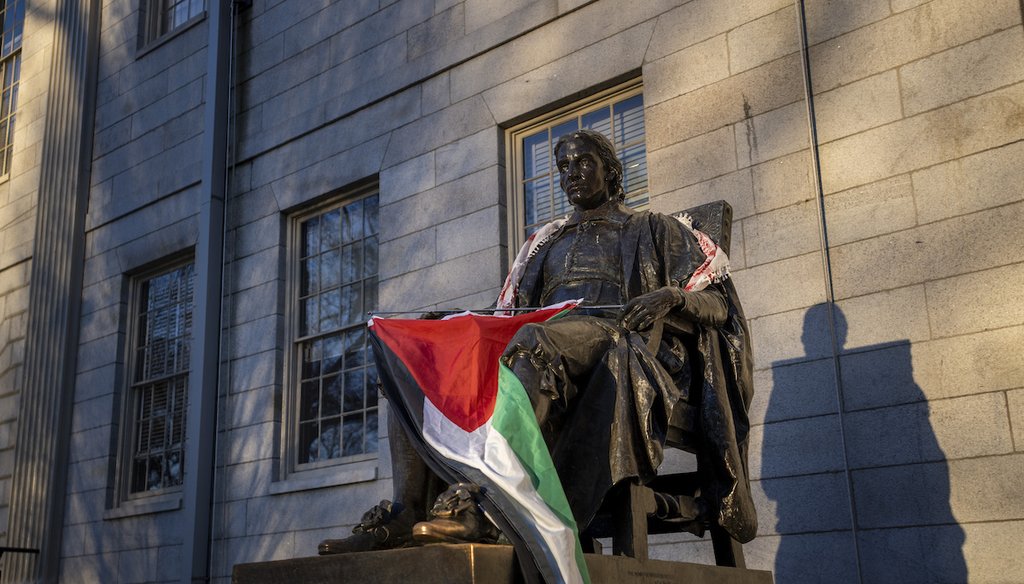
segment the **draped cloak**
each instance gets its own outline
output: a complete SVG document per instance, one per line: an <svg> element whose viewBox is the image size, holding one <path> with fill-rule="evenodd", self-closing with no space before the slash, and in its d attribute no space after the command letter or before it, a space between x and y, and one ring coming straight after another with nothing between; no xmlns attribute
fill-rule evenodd
<svg viewBox="0 0 1024 584"><path fill-rule="evenodd" d="M752 395L752 360L748 329L733 285L727 278L706 288L725 298L728 314L720 326L697 325L691 317L702 312L700 293L688 297L689 319L674 311L648 331L634 332L623 329L615 319L585 316L576 319L592 319L608 330L613 343L587 379L570 379L557 363L548 364L541 383L557 386L567 411L551 445L552 456L578 524L587 526L610 487L623 480L651 481L661 463L666 440L696 454L701 472L701 493L715 509L718 524L740 542L750 541L756 533L757 522L749 484L747 457L749 428L748 411ZM679 219L656 213L626 211L621 227L620 242L623 295L627 301L665 286L684 287L706 258L696 238ZM537 238L528 241L507 279L497 307L538 306L544 283L543 265L552 243L564 235L572 219L541 228ZM550 355L573 350L568 347L547 347ZM503 359L510 359L517 349L510 345ZM587 405L581 408L570 402L574 399Z"/></svg>

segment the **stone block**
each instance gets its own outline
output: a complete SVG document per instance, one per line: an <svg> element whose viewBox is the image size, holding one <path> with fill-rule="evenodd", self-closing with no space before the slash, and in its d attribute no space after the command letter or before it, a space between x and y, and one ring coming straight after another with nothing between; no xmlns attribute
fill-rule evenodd
<svg viewBox="0 0 1024 584"><path fill-rule="evenodd" d="M69 455L69 462L75 462L84 461L107 457L110 455L110 437L114 427L110 425L112 421L108 413L103 422L90 428L73 433L71 439L71 445Z"/></svg>
<svg viewBox="0 0 1024 584"><path fill-rule="evenodd" d="M99 490L107 487L110 468L110 457L102 456L98 458L78 462L68 465L68 472L67 493L72 494ZM109 410L105 417L109 420Z"/></svg>
<svg viewBox="0 0 1024 584"><path fill-rule="evenodd" d="M436 151L435 162L436 183L441 184L449 182L496 165L504 164L504 160L499 160L499 143L503 138L502 134L493 128L488 128L452 143L441 147Z"/></svg>
<svg viewBox="0 0 1024 584"><path fill-rule="evenodd" d="M847 449L851 468L861 468L1003 454L1014 450L1008 424L1005 401L1001 393L988 393L978 395L852 412L846 418Z"/></svg>
<svg viewBox="0 0 1024 584"><path fill-rule="evenodd" d="M738 123L750 117L774 110L801 100L804 98L802 64L798 55L790 55L730 77L688 93L645 108L648 152L716 130L726 125Z"/></svg>
<svg viewBox="0 0 1024 584"><path fill-rule="evenodd" d="M826 194L950 160L1018 140L1024 135L1024 84L1019 84L976 97L823 145L821 149L822 178Z"/></svg>
<svg viewBox="0 0 1024 584"><path fill-rule="evenodd" d="M271 186L280 206L285 209L310 201L320 196L343 188L356 182L375 175L379 172L388 142L388 136L381 136L349 150L339 153L313 165L274 181Z"/></svg>
<svg viewBox="0 0 1024 584"><path fill-rule="evenodd" d="M116 401L112 392L88 400L77 402L74 407L72 417L71 428L72 434L101 427L109 424L116 423L117 419L112 419L112 414L115 410Z"/></svg>
<svg viewBox="0 0 1024 584"><path fill-rule="evenodd" d="M736 170L736 149L732 129L727 127L676 144L653 150L649 142L647 158L652 192L663 192L667 189L661 185L676 187L688 186L721 176Z"/></svg>
<svg viewBox="0 0 1024 584"><path fill-rule="evenodd" d="M223 545L227 548L225 560L228 568L238 564L242 564L257 561L271 561L288 559L299 555L294 546L294 533L274 533L263 535L256 535L226 540Z"/></svg>
<svg viewBox="0 0 1024 584"><path fill-rule="evenodd" d="M907 64L899 69L900 84L902 91L904 114L908 116L948 104L1024 80L1024 60L1018 58L1024 51L1024 38L1015 27Z"/></svg>
<svg viewBox="0 0 1024 584"><path fill-rule="evenodd" d="M412 60L441 47L454 39L463 36L470 24L467 20L466 15L467 10L473 12L474 2L457 4L439 13L435 8L435 15L421 23L410 28L407 34L409 43L408 58Z"/></svg>
<svg viewBox="0 0 1024 584"><path fill-rule="evenodd" d="M502 202L496 185L503 177L500 167L495 166L388 205L382 205L380 210L381 216L390 218L381 224L381 241L386 242L495 205Z"/></svg>
<svg viewBox="0 0 1024 584"><path fill-rule="evenodd" d="M746 317L751 318L788 311L809 306L825 300L825 291L820 254L811 253L800 256L733 272L733 278L741 299Z"/></svg>
<svg viewBox="0 0 1024 584"><path fill-rule="evenodd" d="M278 379L282 355L280 350L275 349L257 354L247 355L231 361L229 367L231 383L229 390L233 393L247 391L269 385Z"/></svg>
<svg viewBox="0 0 1024 584"><path fill-rule="evenodd" d="M1024 355L1006 349L1024 343L1024 328L1019 326L914 344L911 349L915 366L914 377L928 398L934 399L1024 387Z"/></svg>
<svg viewBox="0 0 1024 584"><path fill-rule="evenodd" d="M750 459L750 477L764 479L816 473L836 472L843 469L843 448L838 415L825 415L815 417L773 422L751 428L749 450L753 455Z"/></svg>
<svg viewBox="0 0 1024 584"><path fill-rule="evenodd" d="M812 47L811 52L811 66L815 93L828 90L893 68L935 53L985 36L1020 22L1020 8L1011 0L999 0L982 4L973 3L968 0L938 0L876 22ZM934 34L921 34L923 30L934 31Z"/></svg>
<svg viewBox="0 0 1024 584"><path fill-rule="evenodd" d="M98 368L118 360L120 353L120 335L113 334L80 344L78 349L77 366L76 372L83 372Z"/></svg>
<svg viewBox="0 0 1024 584"><path fill-rule="evenodd" d="M116 334L119 330L122 311L120 305L116 304L108 307L101 308L82 315L79 328L79 342L86 342L112 334Z"/></svg>
<svg viewBox="0 0 1024 584"><path fill-rule="evenodd" d="M1024 242L1017 236L1024 228L1024 204L1013 204L884 236L836 247L831 250L835 291L838 299L877 291L882 286L892 288L974 272L1007 264L1010 259L1024 257Z"/></svg>
<svg viewBox="0 0 1024 584"><path fill-rule="evenodd" d="M158 552L159 548L155 549L140 549L123 551L118 554L118 573L120 581L129 582L149 582L156 581Z"/></svg>
<svg viewBox="0 0 1024 584"><path fill-rule="evenodd" d="M463 4L465 9L465 31L472 31L487 25L531 4L535 0L513 0L509 1L493 0L465 0Z"/></svg>
<svg viewBox="0 0 1024 584"><path fill-rule="evenodd" d="M643 71L645 105L649 106L686 93L721 80L729 76L729 50L726 40L726 35L722 34L653 61L644 64Z"/></svg>
<svg viewBox="0 0 1024 584"><path fill-rule="evenodd" d="M249 256L271 248L279 247L282 243L283 235L283 221L280 215L275 214L266 216L236 229L234 241L234 253L233 257L235 260Z"/></svg>
<svg viewBox="0 0 1024 584"><path fill-rule="evenodd" d="M765 63L800 50L800 36L795 8L791 5L735 28L728 33L728 51L729 71L733 74L750 69Z"/></svg>
<svg viewBox="0 0 1024 584"><path fill-rule="evenodd" d="M746 259L749 267L810 253L820 249L820 239L817 206L813 200L753 216L746 219L743 226L746 249Z"/></svg>
<svg viewBox="0 0 1024 584"><path fill-rule="evenodd" d="M851 519L848 488L845 473L837 472L793 477L776 478L753 481L751 485L755 506L758 512L758 532L764 534L786 534L846 530L850 529Z"/></svg>
<svg viewBox="0 0 1024 584"><path fill-rule="evenodd" d="M734 220L752 215L754 210L751 175L749 169L743 169L677 189L668 179L651 184L652 189L651 194L651 210L669 214L673 214L706 203L724 199L732 206ZM734 222L732 232L733 239L732 248L736 248L736 238L741 236L739 227ZM682 181L691 180L683 176ZM730 258L735 259L731 253Z"/></svg>
<svg viewBox="0 0 1024 584"><path fill-rule="evenodd" d="M925 287L928 300L928 311L933 335L937 337L951 336L1016 325L1024 324L1024 262L975 273L927 283Z"/></svg>
<svg viewBox="0 0 1024 584"><path fill-rule="evenodd" d="M813 200L816 196L812 172L813 168L809 150L803 150L756 165L752 167L752 179L754 206L758 212L768 211L795 204Z"/></svg>
<svg viewBox="0 0 1024 584"><path fill-rule="evenodd" d="M838 309L845 320L838 326L846 328L840 331L840 349L846 351L876 348L887 343L914 342L928 339L930 335L929 325L926 312L925 291L920 285L875 293L838 302Z"/></svg>
<svg viewBox="0 0 1024 584"><path fill-rule="evenodd" d="M273 436L275 432L273 423L259 423L243 427L233 428L227 433L228 447L228 460L236 463L253 462L261 461L269 464L268 459L272 458L275 453ZM262 495L266 493L258 493Z"/></svg>
<svg viewBox="0 0 1024 584"><path fill-rule="evenodd" d="M1019 163L1024 157L1024 142L1016 142L1005 146L992 149L917 171L912 174L914 195L917 205L917 216L921 224L1021 200L1022 195L1017 187L1024 182L1024 169Z"/></svg>
<svg viewBox="0 0 1024 584"><path fill-rule="evenodd" d="M846 0L810 0L804 3L808 41L813 45L867 25L890 16L889 0L861 0L853 3Z"/></svg>
<svg viewBox="0 0 1024 584"><path fill-rule="evenodd" d="M859 524L866 529L874 528L957 523L965 524L978 521L1004 521L1024 518L1024 503L1019 496L1019 478L1024 470L1024 455L1016 454L1009 456L987 457L882 468L859 470L852 472Z"/></svg>
<svg viewBox="0 0 1024 584"><path fill-rule="evenodd" d="M903 115L900 93L899 78L895 70L891 70L815 95L815 115L816 127L819 143L825 143L901 119Z"/></svg>
<svg viewBox="0 0 1024 584"><path fill-rule="evenodd" d="M389 166L415 157L443 145L473 134L494 125L494 120L483 99L478 96L463 101L421 118L392 132L384 163Z"/></svg>
<svg viewBox="0 0 1024 584"><path fill-rule="evenodd" d="M90 400L101 395L114 392L117 387L117 363L109 363L109 364L83 372L79 372L76 376L75 389L75 402Z"/></svg>
<svg viewBox="0 0 1024 584"><path fill-rule="evenodd" d="M450 75L447 71L438 75L433 76L424 81L422 85L422 113L425 115L432 113L451 105Z"/></svg>
<svg viewBox="0 0 1024 584"><path fill-rule="evenodd" d="M283 267L281 263L282 255L281 248L275 246L249 255L234 262L233 272L235 285L234 289L238 291L278 281L283 278Z"/></svg>
<svg viewBox="0 0 1024 584"><path fill-rule="evenodd" d="M688 2L660 16L648 50L648 60L654 60L730 30L791 5L790 3L782 0L742 0L726 4L712 0L699 0Z"/></svg>
<svg viewBox="0 0 1024 584"><path fill-rule="evenodd" d="M433 188L437 183L435 179L435 152L432 151L412 159L382 170L380 176L380 201L383 206L411 195Z"/></svg>
<svg viewBox="0 0 1024 584"><path fill-rule="evenodd" d="M409 309L449 302L452 299L460 298L486 290L492 290L496 282L500 282L504 275L500 271L502 248L493 247L476 252L415 272L382 281L380 287L380 306L395 310Z"/></svg>
<svg viewBox="0 0 1024 584"><path fill-rule="evenodd" d="M503 232L506 228L503 211L499 207L493 206L456 219L437 226L437 262L443 262L472 253L493 247L503 241Z"/></svg>
<svg viewBox="0 0 1024 584"><path fill-rule="evenodd" d="M245 501L255 498L264 498L268 496L273 476L273 466L271 461L261 460L253 462L232 460L230 465L223 470L223 478L225 482L224 501Z"/></svg>
<svg viewBox="0 0 1024 584"><path fill-rule="evenodd" d="M161 546L157 551L157 564L156 579L162 581L169 582L174 580L183 570L181 554L182 555L184 545L173 545L169 546Z"/></svg>
<svg viewBox="0 0 1024 584"><path fill-rule="evenodd" d="M327 528L349 524L355 521L362 512L377 503L381 497L380 490L375 483L364 483L359 485L342 488L308 490L281 495L251 499L247 506L246 534L252 535L275 534L282 535L302 529Z"/></svg>
<svg viewBox="0 0 1024 584"><path fill-rule="evenodd" d="M280 209L272 189L266 185L234 196L228 203L228 216L233 219L230 224L236 226L241 226L267 216L279 213Z"/></svg>
<svg viewBox="0 0 1024 584"><path fill-rule="evenodd" d="M580 94L593 88L596 79L609 79L624 78L639 69L643 65L645 47L654 26L653 21L648 21L601 41L581 48L538 68L506 81L503 77L500 84L481 93L495 120L503 123L521 116L525 112L547 107L569 96Z"/></svg>
<svg viewBox="0 0 1024 584"><path fill-rule="evenodd" d="M746 119L742 122L734 125L736 133L737 159L740 166L748 166L807 149L809 142L806 118L807 114L805 102L797 102L773 111Z"/></svg>
<svg viewBox="0 0 1024 584"><path fill-rule="evenodd" d="M734 219L732 239L730 246L729 257L733 269L738 270L745 269L747 266L745 256L745 249L742 220L736 221Z"/></svg>
<svg viewBox="0 0 1024 584"><path fill-rule="evenodd" d="M229 358L236 358L268 351L280 346L283 340L283 325L281 315L275 314L252 320L232 328L232 333L229 339L225 354Z"/></svg>
<svg viewBox="0 0 1024 584"><path fill-rule="evenodd" d="M1007 392L1007 403L1015 448L1018 451L1024 451L1024 388Z"/></svg>
<svg viewBox="0 0 1024 584"><path fill-rule="evenodd" d="M831 358L808 360L794 360L790 363L783 361L774 363L771 368L754 371L754 395L748 412L752 424L767 423L836 413L838 409L834 364Z"/></svg>
<svg viewBox="0 0 1024 584"><path fill-rule="evenodd" d="M858 534L862 572L865 581L884 583L920 583L947 582L975 580L974 568L970 569L970 579L962 547L965 539L964 527L959 525L945 525L891 529L875 529L865 530Z"/></svg>
<svg viewBox="0 0 1024 584"><path fill-rule="evenodd" d="M435 228L428 228L399 238L382 243L380 249L379 278L386 279L416 271L437 263L437 232Z"/></svg>
<svg viewBox="0 0 1024 584"><path fill-rule="evenodd" d="M821 305L808 309L804 309L752 319L748 321L751 331L755 368L760 369L771 367L782 362L790 363L797 360L831 357L831 339L826 311L820 309Z"/></svg>
<svg viewBox="0 0 1024 584"><path fill-rule="evenodd" d="M759 536L753 541L743 546L747 565L757 569L772 570L776 582L783 583L853 584L861 582L858 575L856 554L851 531L837 531L820 533Z"/></svg>
<svg viewBox="0 0 1024 584"><path fill-rule="evenodd" d="M879 236L911 228L917 225L916 214L918 210L915 205L912 183L909 175L904 174L898 176L830 195L825 198L825 213L830 247Z"/></svg>
<svg viewBox="0 0 1024 584"><path fill-rule="evenodd" d="M549 64L560 58L617 35L623 31L645 22L663 12L678 0L655 0L632 6L626 11L614 3L592 2L583 9L574 11L561 18L553 19L555 7L552 2L535 2L529 7L470 34L469 39L479 36L471 46L475 52L487 47L493 47L486 59L472 59L460 64L451 71L452 100L457 102ZM496 38L507 38L508 42L495 46ZM531 110L532 106L523 108L512 115L518 115ZM595 34L578 34L579 30L595 31ZM641 43L645 48L650 38L649 34ZM495 115L499 120L510 119Z"/></svg>
<svg viewBox="0 0 1024 584"><path fill-rule="evenodd" d="M241 427L254 424L277 421L280 414L276 405L280 388L277 384L254 389L254 390L232 394L226 401L226 406L229 428ZM267 380L268 383L275 380Z"/></svg>

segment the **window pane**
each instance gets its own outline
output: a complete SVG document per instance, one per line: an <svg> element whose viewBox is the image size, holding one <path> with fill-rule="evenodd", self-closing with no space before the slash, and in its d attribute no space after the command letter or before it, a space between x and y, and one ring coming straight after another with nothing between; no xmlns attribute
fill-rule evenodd
<svg viewBox="0 0 1024 584"><path fill-rule="evenodd" d="M179 486L182 481L182 465L186 424L185 413L189 364L189 342L191 334L194 273L192 264L188 264L139 282L137 303L135 309L137 333L134 338L131 398L135 404L132 410L132 458L127 483L130 494Z"/></svg>
<svg viewBox="0 0 1024 584"><path fill-rule="evenodd" d="M523 150L524 178L532 178L539 175L547 175L551 170L551 163L550 144L547 129L531 135L525 138L523 142Z"/></svg>
<svg viewBox="0 0 1024 584"><path fill-rule="evenodd" d="M600 132L611 139L612 134L610 108L601 108L601 109L582 115L581 123L582 127Z"/></svg>
<svg viewBox="0 0 1024 584"><path fill-rule="evenodd" d="M367 394L367 387L376 381L376 370L367 365L366 328L366 311L376 308L378 256L378 198L376 194L325 209L299 223L300 245L294 253L299 266L297 276L299 321L295 333L300 337L314 337L295 343L299 360L296 398L298 402L296 419L297 463L302 464L376 451L376 443L371 449L363 441L371 434L376 442L376 387L372 399Z"/></svg>
<svg viewBox="0 0 1024 584"><path fill-rule="evenodd" d="M613 106L615 114L615 144L617 147L645 140L645 133L643 111L643 98L640 94L618 103Z"/></svg>

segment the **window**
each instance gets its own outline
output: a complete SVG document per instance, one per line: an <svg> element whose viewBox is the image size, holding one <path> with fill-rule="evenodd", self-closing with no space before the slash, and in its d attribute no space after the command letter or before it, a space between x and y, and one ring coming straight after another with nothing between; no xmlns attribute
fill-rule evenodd
<svg viewBox="0 0 1024 584"><path fill-rule="evenodd" d="M295 283L293 287L293 385L297 389L293 396L292 459L294 468L302 469L375 457L378 446L378 405L375 368L367 343L366 327L367 313L377 306L378 198L376 191L363 191L343 200L298 216L293 222L294 248L291 273Z"/></svg>
<svg viewBox="0 0 1024 584"><path fill-rule="evenodd" d="M140 46L144 46L180 28L198 18L204 13L206 0L142 0L140 34Z"/></svg>
<svg viewBox="0 0 1024 584"><path fill-rule="evenodd" d="M583 103L576 103L511 129L508 134L509 150L512 154L510 168L513 197L510 216L512 223L510 233L517 235L513 246L513 254L529 234L545 223L571 211L571 207L558 185L559 181L554 162L553 148L559 137L581 128L600 131L611 139L624 166L624 188L626 192L626 204L632 207L642 207L648 203L647 169L642 87L636 82L603 92Z"/></svg>
<svg viewBox="0 0 1024 584"><path fill-rule="evenodd" d="M131 341L129 407L127 443L126 493L130 496L179 488L182 483L184 463L185 413L188 394L188 380L193 307L194 265L191 261L135 280L132 307L134 327Z"/></svg>
<svg viewBox="0 0 1024 584"><path fill-rule="evenodd" d="M19 85L20 81L21 51L25 13L25 0L0 0L0 26L2 30L0 41L0 78L2 78L2 99L0 99L0 177L9 176L12 158L15 121Z"/></svg>

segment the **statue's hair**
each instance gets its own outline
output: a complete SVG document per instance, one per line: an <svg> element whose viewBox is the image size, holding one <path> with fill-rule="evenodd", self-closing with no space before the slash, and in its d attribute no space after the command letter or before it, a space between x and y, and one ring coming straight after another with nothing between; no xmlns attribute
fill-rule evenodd
<svg viewBox="0 0 1024 584"><path fill-rule="evenodd" d="M557 159L559 150L569 141L577 139L589 142L596 150L606 169L606 179L609 194L622 202L625 198L625 194L623 186L623 165L616 155L614 145L603 133L588 129L580 129L560 137L555 144L554 152Z"/></svg>

